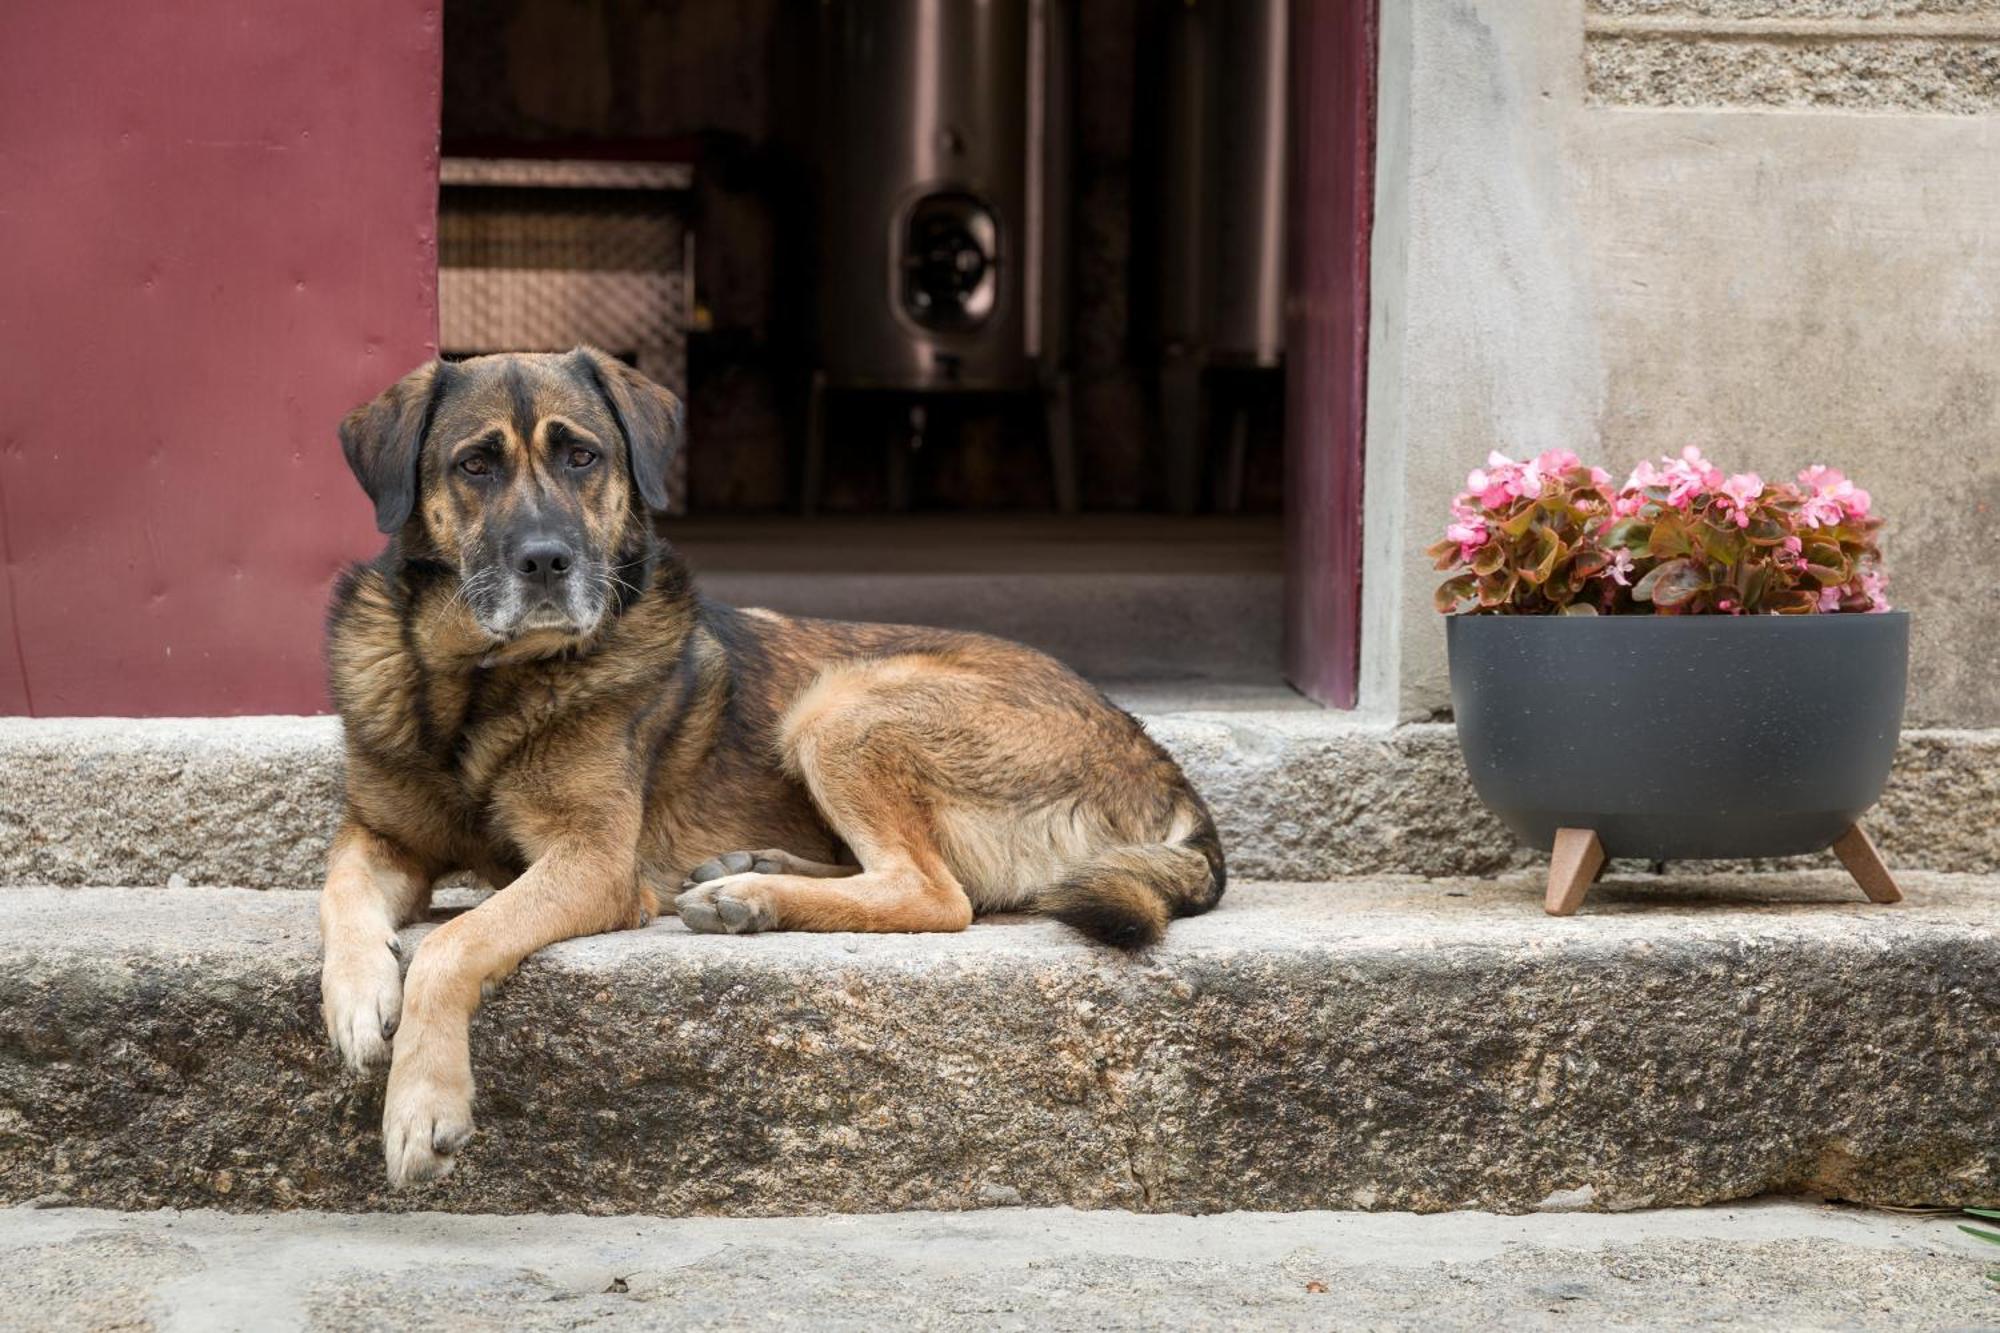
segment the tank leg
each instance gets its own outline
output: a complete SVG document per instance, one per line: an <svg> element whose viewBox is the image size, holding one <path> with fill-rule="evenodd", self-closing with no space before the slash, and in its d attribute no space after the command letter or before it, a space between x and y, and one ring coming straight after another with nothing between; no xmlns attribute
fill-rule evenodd
<svg viewBox="0 0 2000 1333"><path fill-rule="evenodd" d="M827 386L824 371L814 371L811 379L807 412L805 451L802 474L800 507L803 515L809 517L815 514L819 502L823 479L826 432Z"/></svg>
<svg viewBox="0 0 2000 1333"><path fill-rule="evenodd" d="M1191 356L1172 356L1162 366L1159 374L1165 491L1168 510L1177 515L1194 514L1199 503L1202 457L1202 370L1200 360Z"/></svg>
<svg viewBox="0 0 2000 1333"><path fill-rule="evenodd" d="M1593 830L1564 828L1557 831L1551 862L1544 910L1551 916L1570 916L1577 912L1589 888L1603 868L1606 857L1601 842Z"/></svg>
<svg viewBox="0 0 2000 1333"><path fill-rule="evenodd" d="M1216 507L1220 512L1232 514L1241 512L1251 424L1251 405L1239 396L1228 408L1229 422L1228 441Z"/></svg>
<svg viewBox="0 0 2000 1333"><path fill-rule="evenodd" d="M1061 374L1049 386L1044 395L1045 423L1056 509L1061 514L1072 515L1078 512L1080 505L1078 472L1074 441L1074 426L1070 376Z"/></svg>
<svg viewBox="0 0 2000 1333"><path fill-rule="evenodd" d="M928 408L920 402L907 408L907 435L890 437L887 458L887 483L890 509L898 513L909 511L911 502L911 466L914 455L923 449L931 427Z"/></svg>
<svg viewBox="0 0 2000 1333"><path fill-rule="evenodd" d="M1892 876L1869 837L1857 823L1832 844L1832 849L1870 901L1880 904L1889 904L1901 901L1902 895Z"/></svg>

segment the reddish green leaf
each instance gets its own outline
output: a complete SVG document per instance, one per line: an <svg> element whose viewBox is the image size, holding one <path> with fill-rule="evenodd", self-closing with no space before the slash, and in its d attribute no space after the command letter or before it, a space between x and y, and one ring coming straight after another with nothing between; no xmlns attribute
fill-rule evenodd
<svg viewBox="0 0 2000 1333"><path fill-rule="evenodd" d="M1651 601L1658 607L1679 607L1710 586L1706 573L1695 561L1684 559L1666 562L1651 569L1632 589L1636 600Z"/></svg>
<svg viewBox="0 0 2000 1333"><path fill-rule="evenodd" d="M1477 588L1476 580L1471 575L1460 575L1441 584L1434 593L1434 604L1440 612L1450 614L1456 611L1460 603L1473 597Z"/></svg>
<svg viewBox="0 0 2000 1333"><path fill-rule="evenodd" d="M1749 540L1756 545L1778 545L1789 534L1787 526L1768 516L1755 517L1746 531Z"/></svg>

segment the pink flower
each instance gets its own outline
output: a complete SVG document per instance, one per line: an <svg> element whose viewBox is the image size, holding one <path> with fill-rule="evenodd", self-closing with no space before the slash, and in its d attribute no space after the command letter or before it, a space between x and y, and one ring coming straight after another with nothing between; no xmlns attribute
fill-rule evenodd
<svg viewBox="0 0 2000 1333"><path fill-rule="evenodd" d="M1821 465L1813 465L1799 474L1798 481L1809 493L1800 511L1801 519L1810 527L1834 526L1847 518L1866 517L1871 504L1871 498L1867 492L1857 487L1838 470Z"/></svg>
<svg viewBox="0 0 2000 1333"><path fill-rule="evenodd" d="M1611 562L1605 570L1611 580L1620 586L1629 586L1630 582L1629 576L1634 566L1633 558L1628 550L1621 547L1611 551Z"/></svg>
<svg viewBox="0 0 2000 1333"><path fill-rule="evenodd" d="M1626 490L1612 499L1612 513L1615 518L1626 518L1635 515L1643 507L1644 499L1641 495Z"/></svg>
<svg viewBox="0 0 2000 1333"><path fill-rule="evenodd" d="M1476 552L1491 539L1491 531L1482 512L1471 494L1461 494L1455 498L1451 510L1451 520L1446 529L1446 538L1458 544L1460 560L1470 562Z"/></svg>
<svg viewBox="0 0 2000 1333"><path fill-rule="evenodd" d="M1858 581L1862 593L1870 598L1872 604L1869 609L1871 613L1886 612L1892 608L1885 595L1886 576L1880 570L1870 569L1862 572Z"/></svg>
<svg viewBox="0 0 2000 1333"><path fill-rule="evenodd" d="M1627 483L1627 490L1643 490L1650 487L1665 487L1668 502L1683 510L1689 508L1695 498L1706 491L1714 491L1723 485L1723 474L1705 459L1697 446L1690 445L1683 449L1680 459L1662 458L1663 467L1657 469L1650 463L1642 462L1633 472Z"/></svg>
<svg viewBox="0 0 2000 1333"><path fill-rule="evenodd" d="M1478 503L1488 508L1497 509L1504 506L1510 497L1505 485L1483 469L1474 469L1467 477L1467 494L1460 498L1465 501L1476 499Z"/></svg>
<svg viewBox="0 0 2000 1333"><path fill-rule="evenodd" d="M1491 536L1483 521L1474 520L1470 522L1454 522L1446 528L1446 536L1448 540L1458 543L1460 559L1469 563L1480 548L1486 544Z"/></svg>
<svg viewBox="0 0 2000 1333"><path fill-rule="evenodd" d="M1738 474L1727 479L1717 490L1718 503L1725 514L1731 516L1739 528L1747 528L1751 521L1750 506L1761 494L1764 488L1763 480L1756 474Z"/></svg>
<svg viewBox="0 0 2000 1333"><path fill-rule="evenodd" d="M1817 610L1823 613L1837 612L1845 591L1839 587L1825 587L1818 592Z"/></svg>
<svg viewBox="0 0 2000 1333"><path fill-rule="evenodd" d="M1541 476L1560 475L1581 466L1580 460L1575 453L1560 449L1550 449L1537 456L1532 465Z"/></svg>
<svg viewBox="0 0 2000 1333"><path fill-rule="evenodd" d="M1485 468L1473 470L1467 477L1467 490L1485 508L1495 510L1503 508L1516 498L1537 498L1542 493L1543 477L1536 461L1518 463L1496 450L1490 453Z"/></svg>
<svg viewBox="0 0 2000 1333"><path fill-rule="evenodd" d="M1532 498L1539 497L1543 489L1544 477L1538 460L1530 460L1520 464L1513 483L1515 495L1522 498Z"/></svg>

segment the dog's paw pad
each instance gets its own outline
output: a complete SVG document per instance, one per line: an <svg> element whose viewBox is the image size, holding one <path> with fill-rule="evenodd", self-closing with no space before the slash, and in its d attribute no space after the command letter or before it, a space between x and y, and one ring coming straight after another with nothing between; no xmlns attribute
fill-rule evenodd
<svg viewBox="0 0 2000 1333"><path fill-rule="evenodd" d="M364 947L338 948L329 953L322 970L322 1013L327 1034L338 1055L350 1070L359 1073L389 1060L390 1044L400 1018L402 983L397 954L388 948Z"/></svg>
<svg viewBox="0 0 2000 1333"><path fill-rule="evenodd" d="M772 875L802 873L801 864L795 857L779 849L732 851L704 862L690 871L682 887L684 891L697 885L735 875L750 874Z"/></svg>
<svg viewBox="0 0 2000 1333"><path fill-rule="evenodd" d="M384 1119L384 1149L389 1183L394 1189L443 1178L452 1172L457 1152L466 1145L474 1131L469 1105L456 1098L420 1095L400 1098L392 1095Z"/></svg>
<svg viewBox="0 0 2000 1333"><path fill-rule="evenodd" d="M757 853L739 850L726 853L702 863L689 872L687 882L690 886L752 871L757 861Z"/></svg>
<svg viewBox="0 0 2000 1333"><path fill-rule="evenodd" d="M725 928L718 912L711 902L691 892L682 894L676 901L676 909L680 918L689 930L700 933L722 933Z"/></svg>
<svg viewBox="0 0 2000 1333"><path fill-rule="evenodd" d="M676 910L689 930L701 933L753 933L774 928L777 924L775 914L761 893L746 885L732 885L728 878L704 882L681 894L676 900Z"/></svg>

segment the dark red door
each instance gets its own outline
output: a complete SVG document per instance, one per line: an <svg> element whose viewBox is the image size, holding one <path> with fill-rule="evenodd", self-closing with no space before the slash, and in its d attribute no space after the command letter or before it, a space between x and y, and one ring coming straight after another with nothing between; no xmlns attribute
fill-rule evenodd
<svg viewBox="0 0 2000 1333"><path fill-rule="evenodd" d="M435 189L441 30L438 0L64 0L0 4L0 530L0 712L46 714L223 714L318 711L325 706L318 629L328 583L342 563L377 547L367 506L345 472L333 431L342 412L430 354L435 344Z"/></svg>
<svg viewBox="0 0 2000 1333"><path fill-rule="evenodd" d="M1369 246L1372 221L1377 31L1375 0L1294 0L1291 11L1292 164L1287 346L1285 671L1296 688L1325 704L1352 708L1357 700L1360 634L1362 478L1369 293Z"/></svg>

